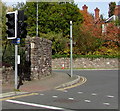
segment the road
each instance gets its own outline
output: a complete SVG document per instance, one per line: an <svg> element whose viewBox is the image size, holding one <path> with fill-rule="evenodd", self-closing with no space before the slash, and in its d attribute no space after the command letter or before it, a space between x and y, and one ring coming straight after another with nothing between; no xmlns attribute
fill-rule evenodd
<svg viewBox="0 0 120 111"><path fill-rule="evenodd" d="M69 89L61 91L55 89L47 91L41 92L31 93L33 94L19 97L9 98L9 100L5 100L2 102L3 106L3 109L36 109L40 110L46 109L50 109L50 111L53 109L55 109L55 111L59 110L64 111L76 111L82 109L118 109L118 71L116 70L74 70L74 74L75 74L86 77L87 79L86 83L83 84L79 86ZM68 73L70 72L66 70L55 70L55 72L60 72L60 71Z"/></svg>

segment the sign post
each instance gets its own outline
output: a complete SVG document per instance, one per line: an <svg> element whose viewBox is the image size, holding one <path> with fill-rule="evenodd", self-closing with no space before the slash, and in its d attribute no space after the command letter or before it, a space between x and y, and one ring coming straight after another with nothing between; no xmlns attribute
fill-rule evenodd
<svg viewBox="0 0 120 111"><path fill-rule="evenodd" d="M15 89L17 89L18 79L18 73L17 75L18 71L18 64L17 66L18 62L18 46L19 45L15 44Z"/></svg>
<svg viewBox="0 0 120 111"><path fill-rule="evenodd" d="M18 39L15 39L14 43L15 41L15 89L17 89L18 81L18 64L20 64L20 56L18 54L18 45L20 42L20 38L16 38Z"/></svg>
<svg viewBox="0 0 120 111"><path fill-rule="evenodd" d="M73 61L72 55L72 51L73 47L72 44L73 46L72 35L72 21L70 21L70 66L71 78L73 75L73 70L72 59Z"/></svg>
<svg viewBox="0 0 120 111"><path fill-rule="evenodd" d="M20 42L20 38L17 38L15 39L11 42L15 44L15 89L17 89L18 81L18 64L20 64L20 56L18 54L18 45Z"/></svg>

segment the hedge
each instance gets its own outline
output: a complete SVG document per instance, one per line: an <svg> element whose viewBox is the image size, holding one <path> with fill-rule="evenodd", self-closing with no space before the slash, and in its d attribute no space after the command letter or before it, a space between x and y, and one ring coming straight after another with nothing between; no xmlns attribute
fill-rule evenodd
<svg viewBox="0 0 120 111"><path fill-rule="evenodd" d="M116 56L111 55L113 56L109 55L74 55L73 53L73 58L120 58L120 55L114 55ZM52 59L59 58L66 58L71 56L69 55L63 55L55 54L57 55L52 55Z"/></svg>

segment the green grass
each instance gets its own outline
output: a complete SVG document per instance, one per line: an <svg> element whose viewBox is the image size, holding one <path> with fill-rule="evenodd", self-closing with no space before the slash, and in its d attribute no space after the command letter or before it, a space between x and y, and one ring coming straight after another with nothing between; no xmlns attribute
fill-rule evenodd
<svg viewBox="0 0 120 111"><path fill-rule="evenodd" d="M14 91L19 92L21 91L18 89L14 89Z"/></svg>
<svg viewBox="0 0 120 111"><path fill-rule="evenodd" d="M73 70L77 70L78 69L78 70L91 69L99 69L97 70L102 69L117 69L119 68L73 68ZM70 68L64 68L66 69L56 68L51 69L53 70L57 69L56 70L62 69L60 70L70 70Z"/></svg>

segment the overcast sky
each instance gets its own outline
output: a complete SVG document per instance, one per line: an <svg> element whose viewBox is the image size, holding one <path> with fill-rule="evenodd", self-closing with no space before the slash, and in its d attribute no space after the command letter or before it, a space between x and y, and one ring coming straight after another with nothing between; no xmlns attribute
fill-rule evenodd
<svg viewBox="0 0 120 111"><path fill-rule="evenodd" d="M88 7L88 12L94 14L94 10L97 6L100 10L100 14L101 14L105 17L103 18L108 18L108 14L109 4L111 2L116 2L117 5L120 0L74 0L76 4L77 4L80 9L82 9L82 7L85 3ZM18 2L26 2L26 0L1 0L3 1L8 5L12 5L17 3ZM48 1L52 1L50 0L45 0ZM40 1L42 0L37 0ZM34 1L36 0L32 0ZM53 0L55 1L57 0ZM63 1L65 0L61 0Z"/></svg>

